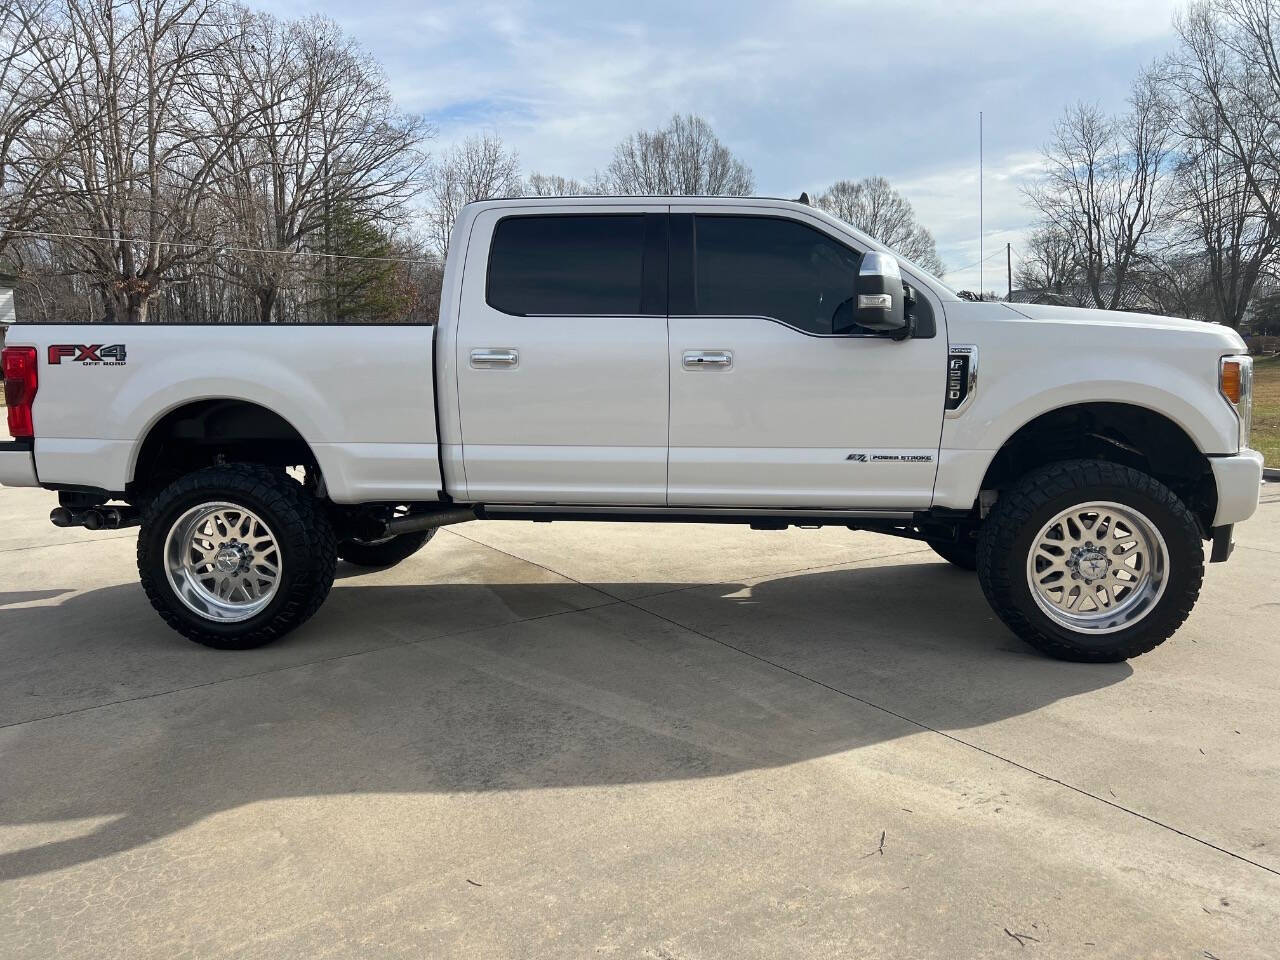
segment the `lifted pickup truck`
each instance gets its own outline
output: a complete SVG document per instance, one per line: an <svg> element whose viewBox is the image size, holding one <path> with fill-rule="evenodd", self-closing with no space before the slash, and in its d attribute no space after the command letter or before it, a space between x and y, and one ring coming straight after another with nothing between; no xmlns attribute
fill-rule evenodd
<svg viewBox="0 0 1280 960"><path fill-rule="evenodd" d="M1251 363L1236 332L1208 323L1116 312L962 300L934 277L848 226L800 202L751 198L575 198L490 201L466 206L452 234L437 326L13 326L3 360L11 441L0 446L0 483L58 491L52 522L98 529L141 524L137 554L142 585L155 609L175 630L210 647L247 648L268 642L310 618L330 590L337 560L389 566L418 551L441 525L474 519L733 522L768 531L794 525L835 525L918 539L977 578L996 613L1015 633L1048 655L1080 661L1116 661L1149 651L1181 626L1199 593L1207 540L1214 561L1230 555L1232 526L1257 506L1263 458L1249 448Z"/></svg>

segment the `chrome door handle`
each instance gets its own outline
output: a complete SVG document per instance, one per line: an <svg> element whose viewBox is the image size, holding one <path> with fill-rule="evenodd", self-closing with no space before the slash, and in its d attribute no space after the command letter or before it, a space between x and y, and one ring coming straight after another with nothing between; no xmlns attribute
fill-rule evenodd
<svg viewBox="0 0 1280 960"><path fill-rule="evenodd" d="M733 362L733 355L731 351L687 351L683 353L682 362L684 370L696 370L710 368L726 369L731 367Z"/></svg>
<svg viewBox="0 0 1280 960"><path fill-rule="evenodd" d="M509 367L518 366L518 352L514 349L487 349L473 349L470 354L470 363L473 368Z"/></svg>

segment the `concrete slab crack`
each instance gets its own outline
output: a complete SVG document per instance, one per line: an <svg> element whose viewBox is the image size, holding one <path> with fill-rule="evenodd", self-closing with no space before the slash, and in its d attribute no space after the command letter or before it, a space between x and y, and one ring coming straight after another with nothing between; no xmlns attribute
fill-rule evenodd
<svg viewBox="0 0 1280 960"><path fill-rule="evenodd" d="M926 723L904 715L877 703L824 682L771 659L759 655L669 617L646 608L631 599L618 602L683 630L838 695L861 704L1010 766L1172 833L1278 877L1280 871L1117 802L1072 784ZM547 572L586 586L591 586L564 573L492 546L491 548L514 559L533 564ZM877 557L866 558L842 564L829 564L824 567L850 566L888 557L928 551L908 551ZM465 539L472 539L454 531L448 531ZM686 589L693 589L705 584L698 584ZM781 571L788 574L799 571Z"/></svg>

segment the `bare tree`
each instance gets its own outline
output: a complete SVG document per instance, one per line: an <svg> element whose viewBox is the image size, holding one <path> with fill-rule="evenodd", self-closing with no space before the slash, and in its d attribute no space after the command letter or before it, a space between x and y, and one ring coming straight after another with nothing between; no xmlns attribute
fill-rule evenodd
<svg viewBox="0 0 1280 960"><path fill-rule="evenodd" d="M200 95L219 70L221 55L236 41L214 0L135 0L105 5L84 0L63 0L56 16L48 19L35 47L53 95L46 106L50 121L69 131L74 146L58 162L59 191L57 216L45 217L50 232L61 233L68 249L76 254L80 271L92 277L109 319L146 320L149 303L175 272L202 256L213 235L214 218L207 211L214 181L250 115L242 108L218 124L210 123Z"/></svg>
<svg viewBox="0 0 1280 960"><path fill-rule="evenodd" d="M56 204L61 194L58 169L73 141L71 132L51 108L66 89L75 72L77 51L71 48L60 35L50 30L49 2L24 2L20 0L0 0L0 208L3 212L0 227L0 258Z"/></svg>
<svg viewBox="0 0 1280 960"><path fill-rule="evenodd" d="M1280 288L1272 286L1265 292L1260 294L1251 305L1250 332L1255 335L1280 336Z"/></svg>
<svg viewBox="0 0 1280 960"><path fill-rule="evenodd" d="M391 312L421 315L422 297L390 295L420 264L403 263L408 199L418 190L425 159L418 148L431 131L423 119L396 112L381 67L328 20L281 22L220 0L17 0L19 7L0 7L0 186L3 190L5 235L0 240L24 268L18 295L41 312L73 305L77 315L110 320L147 320L156 307L164 318L237 322L304 317L365 318L381 303Z"/></svg>
<svg viewBox="0 0 1280 960"><path fill-rule="evenodd" d="M872 176L859 181L839 180L814 198L814 206L854 226L938 276L944 275L945 266L938 255L935 240L931 232L917 221L912 205L882 177Z"/></svg>
<svg viewBox="0 0 1280 960"><path fill-rule="evenodd" d="M666 126L653 131L638 131L619 143L607 171L609 193L621 195L712 195L741 196L750 194L755 186L750 167L734 156L716 136L705 119L692 114L676 114Z"/></svg>
<svg viewBox="0 0 1280 960"><path fill-rule="evenodd" d="M291 23L240 9L235 12L242 41L226 53L226 69L205 103L216 123L228 122L246 104L255 119L229 153L217 184L219 208L226 213L228 252L215 261L228 278L250 290L258 301L261 322L270 321L282 286L310 278L317 263L324 269L332 300L337 288L332 259L298 254L351 254L336 245L335 236L364 236L351 225L359 220L382 232L404 221L406 202L419 187L426 159L419 148L433 130L422 117L397 113L381 68L331 21L315 16ZM331 319L337 319L338 303L331 303Z"/></svg>
<svg viewBox="0 0 1280 960"><path fill-rule="evenodd" d="M1142 269L1134 273L1135 299L1140 299L1144 307L1162 315L1178 316L1209 321L1215 314L1213 291L1205 258L1198 252L1179 240L1179 235L1174 232L1172 241L1149 255Z"/></svg>
<svg viewBox="0 0 1280 960"><path fill-rule="evenodd" d="M1106 116L1099 106L1081 103L1068 109L1058 123L1054 139L1044 150L1044 170L1039 182L1026 193L1029 201L1041 214L1042 226L1054 229L1069 240L1092 306L1119 310L1132 303L1135 269L1140 265L1146 243L1165 215L1166 185L1169 163L1169 129L1163 100L1145 78L1135 85L1127 115L1117 118Z"/></svg>
<svg viewBox="0 0 1280 960"><path fill-rule="evenodd" d="M609 191L609 184L599 173L586 181L555 175L546 175L535 172L529 176L525 189L529 195L538 197L593 196L607 195Z"/></svg>
<svg viewBox="0 0 1280 960"><path fill-rule="evenodd" d="M1065 296L1073 295L1080 279L1073 246L1068 237L1054 226L1037 228L1028 238L1026 249L1015 272L1015 282L1018 287L1042 290Z"/></svg>
<svg viewBox="0 0 1280 960"><path fill-rule="evenodd" d="M1241 164L1214 139L1198 138L1185 140L1187 147L1180 156L1174 180L1176 219L1172 245L1181 260L1189 255L1200 262L1207 293L1207 319L1237 328L1245 315L1256 284L1274 261L1280 239L1280 223L1271 223L1247 184ZM1176 271L1186 277L1186 269Z"/></svg>
<svg viewBox="0 0 1280 960"><path fill-rule="evenodd" d="M427 194L431 207L427 220L429 236L442 256L446 253L454 224L462 207L471 202L519 195L522 187L519 171L519 160L516 151L506 149L501 139L494 134L486 134L471 137L447 150L429 169L427 177Z"/></svg>
<svg viewBox="0 0 1280 960"><path fill-rule="evenodd" d="M1240 166L1242 175L1264 213L1273 223L1280 222L1280 47L1280 4L1273 0L1206 0L1194 3L1174 20L1183 45L1167 64L1169 76L1198 112L1211 113L1216 117L1222 145Z"/></svg>
<svg viewBox="0 0 1280 960"><path fill-rule="evenodd" d="M1206 318L1237 328L1245 315L1256 284L1275 258L1280 239L1280 126L1280 76L1275 31L1280 25L1280 5L1268 0L1230 0L1226 2L1196 4L1175 20L1182 42L1180 50L1160 64L1157 74L1180 140L1173 181L1175 222L1169 241L1173 270L1165 269L1176 290L1186 286L1187 266L1194 265L1191 275L1201 277L1203 290L1196 296Z"/></svg>

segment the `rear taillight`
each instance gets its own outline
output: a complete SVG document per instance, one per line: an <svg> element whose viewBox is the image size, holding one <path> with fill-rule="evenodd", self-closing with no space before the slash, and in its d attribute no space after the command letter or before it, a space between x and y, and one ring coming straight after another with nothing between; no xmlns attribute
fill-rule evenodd
<svg viewBox="0 0 1280 960"><path fill-rule="evenodd" d="M14 439L34 438L32 406L38 387L37 352L34 347L5 347L0 355L0 364L3 370L4 390L8 413L8 431Z"/></svg>

